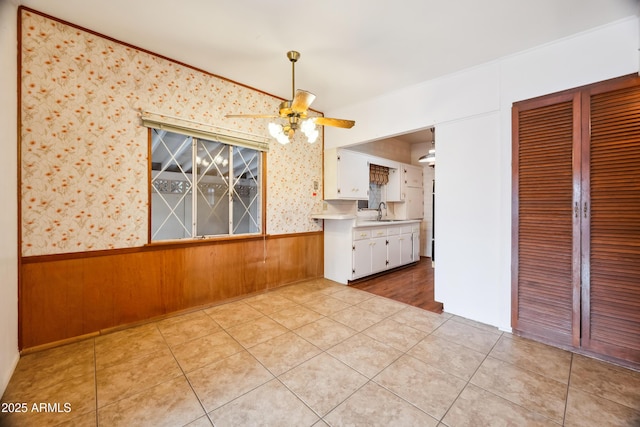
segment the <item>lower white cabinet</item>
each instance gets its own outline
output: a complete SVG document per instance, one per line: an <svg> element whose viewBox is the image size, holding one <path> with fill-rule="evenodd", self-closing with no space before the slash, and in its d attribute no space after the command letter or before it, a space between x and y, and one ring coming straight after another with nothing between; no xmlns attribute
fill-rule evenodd
<svg viewBox="0 0 640 427"><path fill-rule="evenodd" d="M384 227L361 227L353 229L352 254L352 269L350 279L355 279L410 263L419 260L419 222L402 225L395 225Z"/></svg>
<svg viewBox="0 0 640 427"><path fill-rule="evenodd" d="M354 229L353 235L352 256L352 278L362 277L385 270L387 267L387 242L386 238L387 232L386 228L369 228L365 229Z"/></svg>
<svg viewBox="0 0 640 427"><path fill-rule="evenodd" d="M388 268L393 268L419 260L419 226L410 226L397 227L392 232L390 231L388 238Z"/></svg>

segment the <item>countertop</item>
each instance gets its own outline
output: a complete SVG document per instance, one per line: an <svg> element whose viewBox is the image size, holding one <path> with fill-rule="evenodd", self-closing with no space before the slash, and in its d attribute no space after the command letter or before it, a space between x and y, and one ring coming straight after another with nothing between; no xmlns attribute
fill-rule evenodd
<svg viewBox="0 0 640 427"><path fill-rule="evenodd" d="M356 215L354 214L326 214L316 213L311 215L311 218L316 219L322 219L343 220L349 220L356 219Z"/></svg>
<svg viewBox="0 0 640 427"><path fill-rule="evenodd" d="M383 220L379 221L375 220L368 220L364 221L358 221L353 227L363 227L382 226L403 225L401 224L418 223L422 220Z"/></svg>

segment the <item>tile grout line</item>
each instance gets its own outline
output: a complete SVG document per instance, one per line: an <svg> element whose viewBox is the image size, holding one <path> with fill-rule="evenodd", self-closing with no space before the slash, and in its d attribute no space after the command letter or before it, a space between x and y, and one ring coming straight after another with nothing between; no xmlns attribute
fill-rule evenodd
<svg viewBox="0 0 640 427"><path fill-rule="evenodd" d="M486 354L482 361L478 365L478 366L470 376L465 385L461 390L448 408L443 415L439 422L446 425L443 420L458 400L462 394L467 388L471 384L477 387L476 385L471 383L471 381L478 371L484 362L485 362L504 334L504 332L500 332L500 334L498 338ZM483 390L483 388L479 387Z"/></svg>
<svg viewBox="0 0 640 427"><path fill-rule="evenodd" d="M304 405L313 413L317 415L319 419L323 418L315 411L302 399L294 392L286 386L279 377L279 375L276 375L266 366L248 350L252 347L246 347L236 339L233 335L229 333L227 329L218 324L224 332L228 334L241 348L267 371L273 376L273 378L235 397L229 401L212 410L212 412L229 404L239 399L257 389L274 380L276 380L284 387ZM290 332L308 342L315 347L321 350L320 354L324 351L297 334L291 329L287 327L271 317L271 315L263 312L245 302L241 299L245 304L253 308L261 313L262 317L266 317L282 326L288 330L284 333L272 338L276 338ZM208 418L213 425L215 425L215 423L203 407ZM288 298L287 299L298 306L303 306L303 305ZM283 310L287 310L284 307L282 310L276 311L270 314L276 313ZM287 372L294 368L290 368L281 374L282 375ZM206 313L215 323L215 320L210 315ZM189 383L197 397L197 395L190 382ZM239 325L235 325L228 328L230 329ZM251 321L240 323L245 324L251 322ZM232 356L228 356L223 359L231 357ZM323 318L327 316L322 315ZM216 361L211 363L217 363ZM241 353L239 352L234 354Z"/></svg>
<svg viewBox="0 0 640 427"><path fill-rule="evenodd" d="M387 387L375 381L375 378L392 365L405 356L415 358L408 353L419 344L424 339L429 336L450 319L450 318L447 319L430 332L423 338L405 351L399 350L392 346L373 337L369 336L363 332L386 320L393 320L392 317L405 309L413 306L403 303L408 306L396 312L391 314L366 328L352 336L363 335L391 348L400 351L400 355L394 359L385 367L377 373L362 386L355 391L343 401L334 407L327 415L334 411L335 409L368 384L372 383L385 390L412 407L437 421L437 419L423 409ZM408 325L404 325L420 332L425 332ZM338 360L350 368L355 370L356 369L337 359ZM384 297L379 297L382 298L389 299ZM352 305L357 306L358 304Z"/></svg>
<svg viewBox="0 0 640 427"><path fill-rule="evenodd" d="M95 413L96 427L99 427L99 423L98 400L98 390L97 367L97 358L96 343L95 338L92 338L93 343L93 347L94 371L93 369L94 377L94 381L95 403Z"/></svg>
<svg viewBox="0 0 640 427"><path fill-rule="evenodd" d="M166 338L158 326L156 321L155 325L158 331L169 351L175 362L179 368L182 373L182 375L186 381L201 407L205 415L212 425L213 424L207 412L205 407L190 381L183 368L176 357L171 346L168 343ZM193 422L201 418L200 416L194 420L189 421L189 423ZM202 309L203 314L208 315ZM164 382L167 382L174 379L171 379ZM216 321L212 319L214 322Z"/></svg>
<svg viewBox="0 0 640 427"><path fill-rule="evenodd" d="M206 409L200 397L193 387L193 386L186 373L173 353L173 351L169 345L169 348L176 362L180 368L189 386L203 409L205 415L211 424L215 427L215 423ZM204 314L212 320L223 331L246 352L253 356L235 337L228 332L228 330L221 325L210 315L204 310L202 310ZM232 402L266 383L265 383L250 390L219 406L211 411L212 412ZM215 362L212 362L197 369L205 368L204 367L229 358L241 352L239 351L223 358ZM243 299L238 300L249 306ZM241 323L242 324L250 322L251 320Z"/></svg>
<svg viewBox="0 0 640 427"><path fill-rule="evenodd" d="M495 347L502 338L511 339L505 336L505 332L501 332L500 338L496 342L488 353L483 361L478 367L472 376L469 378L469 384L486 359L490 357L498 361L505 363L514 368L528 372L559 383L562 383L556 379L526 368L517 365L505 360L503 360L495 356L491 356L491 353ZM523 409L527 412L536 414L557 425L557 422L548 416L522 405L507 398L499 395L490 390L485 389L485 388L475 384L470 384L498 398L506 401L513 405ZM566 398L565 400L565 408L566 406Z"/></svg>
<svg viewBox="0 0 640 427"><path fill-rule="evenodd" d="M565 402L563 414L563 418L562 425L564 426L566 422L566 418L568 407L568 397L571 384L572 374L574 359L574 353L571 352L571 359L569 369L569 375L567 383L565 398Z"/></svg>

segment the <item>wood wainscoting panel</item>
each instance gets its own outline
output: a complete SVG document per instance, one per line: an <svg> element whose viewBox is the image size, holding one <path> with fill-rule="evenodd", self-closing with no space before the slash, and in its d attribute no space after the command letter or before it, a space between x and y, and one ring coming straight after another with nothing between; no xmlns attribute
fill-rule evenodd
<svg viewBox="0 0 640 427"><path fill-rule="evenodd" d="M186 245L153 246L131 250L104 251L99 254L85 253L60 256L23 258L21 267L20 318L21 350L74 338L112 328L144 321L180 311L212 304L323 275L323 236L320 232L265 237L264 239L245 239L203 242Z"/></svg>

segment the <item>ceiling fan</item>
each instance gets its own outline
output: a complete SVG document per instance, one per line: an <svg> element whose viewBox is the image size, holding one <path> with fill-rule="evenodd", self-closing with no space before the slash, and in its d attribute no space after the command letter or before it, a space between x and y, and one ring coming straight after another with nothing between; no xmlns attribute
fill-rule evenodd
<svg viewBox="0 0 640 427"><path fill-rule="evenodd" d="M309 107L316 97L315 95L310 92L299 89L295 90L295 64L300 57L300 53L296 51L289 51L286 56L292 64L292 100L283 101L279 106L278 115L260 114L229 114L225 116L228 118L282 118L288 121L284 126L273 122L269 124L269 133L282 144L286 144L291 142L296 130L300 129L307 137L308 141L314 143L318 136L318 131L314 125L339 127L340 128L350 128L355 125L355 121L342 119L319 117L308 117L308 111Z"/></svg>

